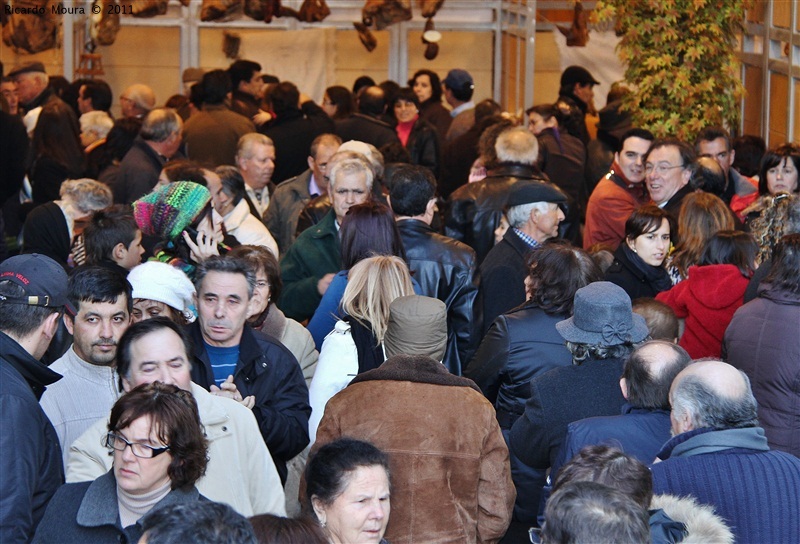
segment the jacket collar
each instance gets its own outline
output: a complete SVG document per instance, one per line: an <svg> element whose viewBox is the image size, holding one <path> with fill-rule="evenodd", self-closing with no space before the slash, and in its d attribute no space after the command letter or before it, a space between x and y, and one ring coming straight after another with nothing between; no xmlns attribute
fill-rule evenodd
<svg viewBox="0 0 800 544"><path fill-rule="evenodd" d="M323 217L312 231L310 235L314 238L322 238L333 235L336 239L338 245L338 232L335 224L336 218L333 208L331 208Z"/></svg>
<svg viewBox="0 0 800 544"><path fill-rule="evenodd" d="M513 228L509 228L504 235L502 241L507 243L524 259L530 252L535 250L537 248L533 248L529 245L515 232Z"/></svg>
<svg viewBox="0 0 800 544"><path fill-rule="evenodd" d="M496 168L492 169L487 172L487 180L493 178L502 178L513 177L529 179L543 179L543 177L537 168L533 165L513 164L501 164Z"/></svg>
<svg viewBox="0 0 800 544"><path fill-rule="evenodd" d="M350 385L357 383L372 381L405 381L445 386L468 387L473 389L480 393L480 389L472 380L451 374L442 364L429 357L420 356L396 355L388 359L378 368L359 374L351 381Z"/></svg>
<svg viewBox="0 0 800 544"><path fill-rule="evenodd" d="M683 433L674 437L667 442L657 456L660 459L664 460L671 457L685 457L734 449L743 449L759 451L770 451L764 431L761 427L744 428L717 430L710 428L697 429Z"/></svg>
<svg viewBox="0 0 800 544"><path fill-rule="evenodd" d="M89 486L79 508L77 515L77 524L84 527L114 526L120 528L118 500L113 469L102 476L93 481ZM198 491L193 485L189 490L173 489L160 501L151 510L159 509L172 504L196 501L200 496Z"/></svg>
<svg viewBox="0 0 800 544"><path fill-rule="evenodd" d="M32 356L14 340L3 332L0 332L0 358L10 364L25 380L31 388L38 401L40 399L47 386L59 380L62 376L37 360Z"/></svg>
<svg viewBox="0 0 800 544"><path fill-rule="evenodd" d="M401 232L414 233L422 233L435 232L433 228L422 220L410 218L406 218L398 221L397 224L398 228Z"/></svg>
<svg viewBox="0 0 800 544"><path fill-rule="evenodd" d="M248 379L254 379L267 368L267 358L260 347L255 333L249 325L245 324L239 344L239 361L234 373L234 378L242 372ZM200 375L206 383L198 384L206 387L213 383L213 373L210 360L202 335L199 320L190 325L190 334L196 347L196 357L204 368L195 374Z"/></svg>

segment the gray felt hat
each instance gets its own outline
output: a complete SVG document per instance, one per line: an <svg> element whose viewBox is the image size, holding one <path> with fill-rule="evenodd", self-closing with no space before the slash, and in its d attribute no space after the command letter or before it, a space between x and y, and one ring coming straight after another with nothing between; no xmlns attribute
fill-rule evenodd
<svg viewBox="0 0 800 544"><path fill-rule="evenodd" d="M610 282L594 282L578 290L574 298L574 313L572 317L556 324L557 330L566 341L576 343L607 346L619 345L628 342L636 343L644 340L649 332L644 318L632 312L630 297L622 288Z"/></svg>

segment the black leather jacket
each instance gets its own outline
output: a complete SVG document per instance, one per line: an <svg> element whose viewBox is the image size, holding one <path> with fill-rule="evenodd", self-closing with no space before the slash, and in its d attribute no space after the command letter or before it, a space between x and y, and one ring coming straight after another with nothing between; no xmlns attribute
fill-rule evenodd
<svg viewBox="0 0 800 544"><path fill-rule="evenodd" d="M507 201L510 188L519 180L527 180L548 181L535 166L507 164L490 171L484 180L462 186L451 194L448 200L448 208L445 220L445 234L472 247L477 252L478 264L482 262L494 244L494 231L498 226Z"/></svg>
<svg viewBox="0 0 800 544"><path fill-rule="evenodd" d="M414 125L405 146L411 157L412 164L423 166L429 168L437 179L440 177L440 143L436 131L433 126L423 120L419 119Z"/></svg>
<svg viewBox="0 0 800 544"><path fill-rule="evenodd" d="M461 375L462 369L470 359L477 345L481 329L481 306L477 303L479 280L475 252L466 245L436 233L431 227L422 221L414 219L402 219L397 224L404 246L409 267L421 287L421 294L441 300L446 304L448 333L447 346L443 362L446 368L455 375Z"/></svg>

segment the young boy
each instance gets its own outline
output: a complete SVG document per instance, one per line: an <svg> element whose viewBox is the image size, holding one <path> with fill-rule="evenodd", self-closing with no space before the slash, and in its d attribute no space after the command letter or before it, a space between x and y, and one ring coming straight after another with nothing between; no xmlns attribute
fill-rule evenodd
<svg viewBox="0 0 800 544"><path fill-rule="evenodd" d="M130 206L122 205L113 205L103 210L97 211L83 232L86 256L86 264L96 264L113 268L121 268L122 275L127 275L128 271L140 263L144 250L142 246L142 234L134 219Z"/></svg>

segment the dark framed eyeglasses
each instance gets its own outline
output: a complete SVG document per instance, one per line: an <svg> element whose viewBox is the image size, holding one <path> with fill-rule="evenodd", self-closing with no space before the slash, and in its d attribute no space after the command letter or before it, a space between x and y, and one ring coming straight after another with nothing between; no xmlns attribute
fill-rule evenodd
<svg viewBox="0 0 800 544"><path fill-rule="evenodd" d="M103 443L107 448L119 451L123 451L129 446L134 456L141 458L153 458L171 449L167 446L157 448L141 443L134 443L130 442L123 437L113 432L108 432Z"/></svg>

